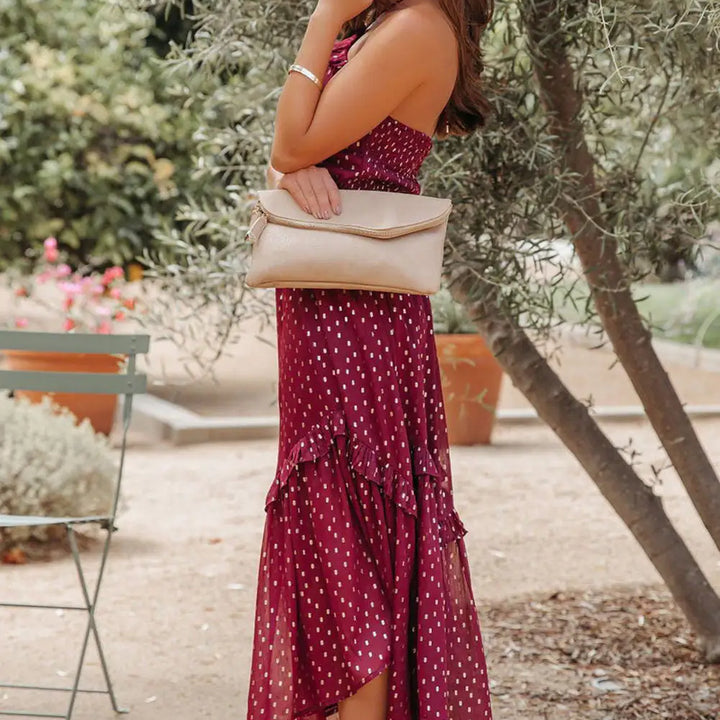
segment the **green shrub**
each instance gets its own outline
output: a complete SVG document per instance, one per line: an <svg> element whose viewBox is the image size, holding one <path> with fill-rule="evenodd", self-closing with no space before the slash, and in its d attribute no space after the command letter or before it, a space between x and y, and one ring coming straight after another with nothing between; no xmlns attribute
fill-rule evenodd
<svg viewBox="0 0 720 720"><path fill-rule="evenodd" d="M66 409L56 412L47 397L39 404L32 404L25 400L14 400L0 393L0 513L24 515L54 515L59 517L108 514L114 497L116 466L108 438L95 432L87 419L78 425L74 416ZM25 540L47 540L55 536L51 529L44 527L0 528L0 547Z"/></svg>
<svg viewBox="0 0 720 720"><path fill-rule="evenodd" d="M467 311L461 304L454 300L448 288L442 287L439 291L430 296L430 301L433 319L434 333L439 334L471 334L479 332L468 315Z"/></svg>
<svg viewBox="0 0 720 720"><path fill-rule="evenodd" d="M193 130L198 125L193 104L186 101L190 83L186 77L171 84L146 41L154 29L154 18L148 13L100 0L0 0L0 185L0 268L18 259L51 235L80 262L93 258L106 263L123 264L154 244L154 231L172 222L183 191L191 189Z"/></svg>

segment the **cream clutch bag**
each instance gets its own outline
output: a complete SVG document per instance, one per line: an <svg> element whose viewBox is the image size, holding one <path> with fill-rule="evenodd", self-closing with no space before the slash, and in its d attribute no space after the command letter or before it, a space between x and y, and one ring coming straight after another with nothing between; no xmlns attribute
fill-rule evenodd
<svg viewBox="0 0 720 720"><path fill-rule="evenodd" d="M440 289L445 236L452 205L451 200L397 192L361 190L340 190L342 213L324 221L304 212L285 189L259 190L246 238L252 244L250 265L245 280L249 287L342 288L431 295Z"/></svg>

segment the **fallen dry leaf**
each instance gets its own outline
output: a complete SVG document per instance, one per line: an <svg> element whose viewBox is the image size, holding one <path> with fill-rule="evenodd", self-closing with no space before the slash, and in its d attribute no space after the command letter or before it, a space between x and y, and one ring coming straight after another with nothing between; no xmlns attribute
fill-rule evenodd
<svg viewBox="0 0 720 720"><path fill-rule="evenodd" d="M27 561L27 555L25 555L25 551L20 548L16 547L5 551L0 558L5 565L24 565Z"/></svg>
<svg viewBox="0 0 720 720"><path fill-rule="evenodd" d="M25 552L19 546L8 550L3 553L1 558L2 564L24 564L28 561Z"/></svg>
<svg viewBox="0 0 720 720"><path fill-rule="evenodd" d="M640 587L624 590L556 593L549 596L482 604L479 608L486 650L494 714L504 720L720 720L720 666L706 664L694 646L695 640L684 617L662 587Z"/></svg>

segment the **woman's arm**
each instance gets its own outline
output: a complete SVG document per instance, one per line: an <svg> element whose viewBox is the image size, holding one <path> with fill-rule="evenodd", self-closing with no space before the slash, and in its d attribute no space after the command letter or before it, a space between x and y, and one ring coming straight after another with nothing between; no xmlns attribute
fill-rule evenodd
<svg viewBox="0 0 720 720"><path fill-rule="evenodd" d="M361 138L391 114L433 72L434 43L437 39L437 30L428 17L397 10L373 31L373 38L321 91L308 79L297 73L290 73L282 90L277 109L271 164L280 172L291 172L318 163ZM358 14L362 9L360 5L370 6L369 0L320 0L311 18L296 61L322 78L328 64L333 43L345 21L351 17L343 9L354 4L353 13Z"/></svg>

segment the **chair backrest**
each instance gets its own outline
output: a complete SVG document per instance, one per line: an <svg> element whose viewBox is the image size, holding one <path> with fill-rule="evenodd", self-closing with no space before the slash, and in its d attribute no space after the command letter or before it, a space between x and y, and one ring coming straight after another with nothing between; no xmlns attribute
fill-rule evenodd
<svg viewBox="0 0 720 720"><path fill-rule="evenodd" d="M145 374L136 372L136 356L149 350L149 336L132 334L108 334L32 332L9 330L0 330L0 352L7 350L42 352L122 355L128 359L124 373L77 372L33 370L0 370L0 388L11 390L31 390L45 392L87 393L131 395L146 392L147 382Z"/></svg>
<svg viewBox="0 0 720 720"><path fill-rule="evenodd" d="M123 373L63 372L36 370L0 370L0 388L48 392L115 394L125 396L122 411L122 436L117 476L111 514L111 518L115 518L119 501L129 425L131 417L133 394L146 392L147 383L146 374L136 372L136 355L149 351L149 336L130 334L88 334L35 332L0 330L0 352L10 350L40 352L120 355L128 359Z"/></svg>

